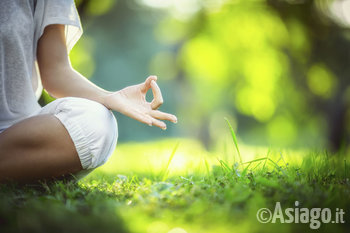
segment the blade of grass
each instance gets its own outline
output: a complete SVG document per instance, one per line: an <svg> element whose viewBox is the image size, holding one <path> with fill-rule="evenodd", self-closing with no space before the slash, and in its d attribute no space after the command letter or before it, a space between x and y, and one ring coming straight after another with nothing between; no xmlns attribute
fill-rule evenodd
<svg viewBox="0 0 350 233"><path fill-rule="evenodd" d="M177 150L180 143L181 142L177 142L177 143L174 148L170 156L167 164L164 170L162 177L162 181L165 181L167 177L169 167L172 160Z"/></svg>
<svg viewBox="0 0 350 233"><path fill-rule="evenodd" d="M252 163L249 163L248 166L246 166L242 173L242 176L246 176L245 175L248 169Z"/></svg>
<svg viewBox="0 0 350 233"><path fill-rule="evenodd" d="M347 168L346 159L344 159L344 177L345 175L344 179L348 178L347 177Z"/></svg>
<svg viewBox="0 0 350 233"><path fill-rule="evenodd" d="M285 173L277 163L272 160L273 159L268 158L268 159L278 170L279 171L283 173L284 175Z"/></svg>
<svg viewBox="0 0 350 233"><path fill-rule="evenodd" d="M236 150L238 154L240 160L240 164L242 164L242 160L241 155L239 149L237 140L236 135L228 119L226 117L224 118L228 125L230 129L231 135L236 148Z"/></svg>
<svg viewBox="0 0 350 233"><path fill-rule="evenodd" d="M225 161L221 160L219 161L225 166L228 171L232 171L232 170Z"/></svg>
<svg viewBox="0 0 350 233"><path fill-rule="evenodd" d="M210 177L210 174L209 165L206 159L204 159L204 161L207 173L208 177Z"/></svg>
<svg viewBox="0 0 350 233"><path fill-rule="evenodd" d="M257 166L258 167L260 165L262 160L266 160L268 158L266 157L262 157L264 158L260 158L253 160L243 163L244 164L249 164L244 170L242 174L245 174L247 169L248 169L250 165L256 162L261 161L251 170L255 170Z"/></svg>
<svg viewBox="0 0 350 233"><path fill-rule="evenodd" d="M267 157L262 157L264 158L260 158L253 160L243 163L243 164L252 163L263 160L267 159Z"/></svg>
<svg viewBox="0 0 350 233"><path fill-rule="evenodd" d="M219 162L221 167L223 171L227 171L226 170L229 172L232 170L227 166L228 165L224 163L223 160L222 160L218 158L217 157L218 162Z"/></svg>
<svg viewBox="0 0 350 233"><path fill-rule="evenodd" d="M280 156L282 160L283 161L285 166L287 167L287 164L284 159L282 152L280 150L279 154L280 152Z"/></svg>
<svg viewBox="0 0 350 233"><path fill-rule="evenodd" d="M252 170L254 171L262 162L260 161Z"/></svg>
<svg viewBox="0 0 350 233"><path fill-rule="evenodd" d="M270 148L269 148L267 153L265 163L264 161L263 169L265 169L265 166L269 158L270 150Z"/></svg>

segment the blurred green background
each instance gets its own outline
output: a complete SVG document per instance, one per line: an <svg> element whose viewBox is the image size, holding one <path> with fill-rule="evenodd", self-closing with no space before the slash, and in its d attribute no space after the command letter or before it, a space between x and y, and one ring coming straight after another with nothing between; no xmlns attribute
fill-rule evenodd
<svg viewBox="0 0 350 233"><path fill-rule="evenodd" d="M42 189L0 186L0 232L145 232L150 233L223 232L315 232L306 224L259 224L256 216L260 208L274 209L277 201L284 207L293 207L298 200L303 208L319 208L344 209L346 213L350 212L350 180L349 175L350 145L350 0L98 0L75 0L85 32L70 54L73 67L99 86L111 91L143 82L149 74L158 75L158 83L163 92L164 102L160 109L178 115L178 125L169 124L166 131L145 125L115 112L119 125L119 144L108 162L77 183L56 182L52 185L44 183ZM349 216L345 214L345 224L323 224L317 232L349 232ZM230 122L238 137L237 143L224 117ZM53 99L44 92L42 101L47 102ZM332 153L324 148L340 152Z"/></svg>
<svg viewBox="0 0 350 233"><path fill-rule="evenodd" d="M70 55L73 67L95 83L108 90L118 90L127 86L143 82L148 75L153 74L158 76L164 99L164 103L160 110L176 114L179 120L177 125L168 124L168 130L164 131L144 125L117 113L120 142L151 140L162 137L188 137L198 139L209 149L220 147L227 138L228 130L224 117L230 120L242 143L275 147L301 147L322 148L327 147L336 150L346 147L349 141L350 123L350 33L348 25L350 21L350 1L255 0L76 0L84 31L83 36L73 49Z"/></svg>

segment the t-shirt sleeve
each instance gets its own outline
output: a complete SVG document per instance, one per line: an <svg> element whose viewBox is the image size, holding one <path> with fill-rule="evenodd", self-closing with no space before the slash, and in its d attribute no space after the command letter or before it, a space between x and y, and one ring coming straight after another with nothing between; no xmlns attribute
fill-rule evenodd
<svg viewBox="0 0 350 233"><path fill-rule="evenodd" d="M37 0L34 13L35 33L34 37L36 43L42 35L46 26L53 24L61 24L65 25L65 30L66 42L68 51L70 51L81 36L83 31L78 13L75 5L74 0Z"/></svg>

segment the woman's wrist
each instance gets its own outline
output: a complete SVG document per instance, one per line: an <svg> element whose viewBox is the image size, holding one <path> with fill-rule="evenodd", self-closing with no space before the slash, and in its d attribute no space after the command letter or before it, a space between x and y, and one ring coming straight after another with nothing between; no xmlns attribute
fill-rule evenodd
<svg viewBox="0 0 350 233"><path fill-rule="evenodd" d="M106 91L104 90L102 94L101 101L101 102L106 108L111 109L110 99L112 94L114 94L114 92Z"/></svg>

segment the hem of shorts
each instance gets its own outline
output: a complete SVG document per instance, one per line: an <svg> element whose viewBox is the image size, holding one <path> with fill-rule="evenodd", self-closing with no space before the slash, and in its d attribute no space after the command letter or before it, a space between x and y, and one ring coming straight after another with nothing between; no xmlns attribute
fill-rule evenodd
<svg viewBox="0 0 350 233"><path fill-rule="evenodd" d="M82 131L81 127L70 119L63 117L62 117L59 113L54 115L64 126L68 132L74 144L80 160L83 170L88 169L92 162L92 157L91 152L89 148L89 144L85 136Z"/></svg>
<svg viewBox="0 0 350 233"><path fill-rule="evenodd" d="M115 123L114 126L115 124L115 128L114 130L115 132L113 136L113 141L109 147L106 153L107 153L107 156L106 157L100 166L106 163L113 153L117 145L118 133L118 124L116 119L111 110L109 110L111 115L112 115L113 119Z"/></svg>

